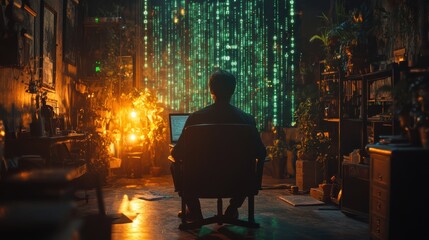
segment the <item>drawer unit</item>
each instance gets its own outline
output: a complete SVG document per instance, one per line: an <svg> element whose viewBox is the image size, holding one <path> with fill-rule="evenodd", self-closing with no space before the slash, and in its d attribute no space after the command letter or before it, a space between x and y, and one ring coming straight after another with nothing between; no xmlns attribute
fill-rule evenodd
<svg viewBox="0 0 429 240"><path fill-rule="evenodd" d="M427 170L424 166L429 159L429 149L407 146L396 146L371 144L367 146L367 150L370 156L370 178L369 223L371 239L412 239L413 236L422 236L422 239L429 239L429 235L426 230L426 224L424 224L429 214L429 210L425 207L429 201L429 197L426 196L425 191L428 180Z"/></svg>
<svg viewBox="0 0 429 240"><path fill-rule="evenodd" d="M388 239L387 236L387 229L388 225L385 219L377 215L373 214L370 218L371 227L370 225L371 232L371 236L376 239Z"/></svg>
<svg viewBox="0 0 429 240"><path fill-rule="evenodd" d="M374 185L371 190L372 191L371 193L372 197L377 198L383 201L387 201L388 199L388 192L385 188Z"/></svg>
<svg viewBox="0 0 429 240"><path fill-rule="evenodd" d="M378 214L382 216L387 216L388 212L387 210L388 208L388 201L380 199L380 198L373 197L372 196L370 205L372 206L371 212L375 214Z"/></svg>
<svg viewBox="0 0 429 240"><path fill-rule="evenodd" d="M379 154L375 154L371 156L371 162L370 160L372 167L371 178L373 182L387 187L389 182L390 182L390 170L389 172L390 166L390 159L387 157Z"/></svg>

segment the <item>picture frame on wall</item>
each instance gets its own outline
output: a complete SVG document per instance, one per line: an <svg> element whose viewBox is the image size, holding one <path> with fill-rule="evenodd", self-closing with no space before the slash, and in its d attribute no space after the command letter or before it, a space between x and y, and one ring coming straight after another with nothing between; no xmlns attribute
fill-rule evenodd
<svg viewBox="0 0 429 240"><path fill-rule="evenodd" d="M55 88L56 62L56 27L57 15L53 8L49 6L46 2L42 2L42 14L41 47L41 75L42 79L43 87L53 90Z"/></svg>
<svg viewBox="0 0 429 240"><path fill-rule="evenodd" d="M35 53L34 54L35 45L34 36L36 11L32 9L28 0L16 0L14 1L10 1L6 4L0 4L0 65L3 66L22 68L26 70L30 68L35 69L34 59ZM10 20L8 15L13 14L19 20L19 23ZM8 25L12 22L11 26ZM10 30L5 30L10 28ZM32 2L33 6L34 2Z"/></svg>
<svg viewBox="0 0 429 240"><path fill-rule="evenodd" d="M76 65L76 45L78 33L77 35L78 12L78 8L79 0L64 0L64 21L63 26L64 30L63 39L63 55L64 61L72 65Z"/></svg>
<svg viewBox="0 0 429 240"><path fill-rule="evenodd" d="M34 41L35 25L35 20L33 14L28 14L24 19L23 27L21 31L22 35L23 45L22 50L23 48L22 59L22 66L27 66L30 68L35 69L36 67L34 59L35 57Z"/></svg>

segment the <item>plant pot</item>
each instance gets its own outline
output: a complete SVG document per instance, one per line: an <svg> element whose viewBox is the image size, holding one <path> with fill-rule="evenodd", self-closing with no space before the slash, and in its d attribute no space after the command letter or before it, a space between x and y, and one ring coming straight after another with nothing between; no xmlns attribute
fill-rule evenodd
<svg viewBox="0 0 429 240"><path fill-rule="evenodd" d="M287 175L291 176L295 176L296 172L295 171L296 157L297 159L296 152L297 151L292 151L288 150L287 153L287 168L286 166L287 171Z"/></svg>
<svg viewBox="0 0 429 240"><path fill-rule="evenodd" d="M286 162L286 158L284 157L280 158L274 158L271 160L272 166L272 177L274 178L281 179L285 178Z"/></svg>
<svg viewBox="0 0 429 240"><path fill-rule="evenodd" d="M304 191L305 192L310 190L310 188L317 187L318 187L318 184L322 181L321 164L316 161L306 160L297 160L296 163L296 184L298 187L300 191Z"/></svg>

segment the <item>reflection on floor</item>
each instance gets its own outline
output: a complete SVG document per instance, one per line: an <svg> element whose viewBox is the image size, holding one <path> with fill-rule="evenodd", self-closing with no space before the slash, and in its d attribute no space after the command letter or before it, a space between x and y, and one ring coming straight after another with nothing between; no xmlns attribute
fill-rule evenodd
<svg viewBox="0 0 429 240"><path fill-rule="evenodd" d="M177 213L180 208L180 197L174 192L171 175L164 175L160 177L146 176L136 179L112 176L102 190L106 214L113 217L112 223L111 234L113 240L136 239L265 239L339 239L343 240L352 239L356 240L369 238L367 221L350 217L343 214L336 205L325 204L321 205L295 207L279 199L279 196L290 195L286 187L291 185L295 182L295 178L281 179L274 179L269 176L264 176L263 183L264 187L255 198L255 219L262 226L258 229L249 229L235 226L214 224L190 231L180 231L178 227L180 223ZM94 190L88 192L90 197L89 202L78 201L78 212L83 216L92 216L98 213L96 194ZM204 216L210 216L216 214L216 199L203 199L201 202ZM247 218L247 202L240 210L240 218ZM224 206L228 205L228 199L224 199Z"/></svg>

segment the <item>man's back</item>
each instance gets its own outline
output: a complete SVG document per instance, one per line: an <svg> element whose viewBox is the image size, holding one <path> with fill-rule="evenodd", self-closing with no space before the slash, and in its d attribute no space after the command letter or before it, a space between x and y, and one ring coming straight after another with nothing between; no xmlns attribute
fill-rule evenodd
<svg viewBox="0 0 429 240"><path fill-rule="evenodd" d="M246 124L251 125L253 129L253 137L255 141L255 145L257 150L255 158L264 159L266 155L266 151L264 146L260 139L259 134L256 128L256 124L254 119L251 115L246 113L232 105L228 103L215 103L204 108L191 114L188 118L184 128L186 129L186 127L199 124L221 123L225 123ZM182 159L184 154L184 149L183 142L179 137L179 140L172 152L172 156L176 159Z"/></svg>
<svg viewBox="0 0 429 240"><path fill-rule="evenodd" d="M189 118L187 122L187 126L192 125L210 123L232 123L249 124L254 125L255 121L251 115L246 113L241 110L230 104L224 103L215 103L193 113Z"/></svg>
<svg viewBox="0 0 429 240"><path fill-rule="evenodd" d="M210 76L209 83L210 93L215 103L195 112L188 117L184 127L186 132L186 127L202 124L244 124L250 126L251 130L250 134L242 136L238 134L234 136L239 143L241 138L251 142L254 147L251 155L248 159L258 159L258 169L262 169L264 160L266 155L266 149L260 138L256 125L254 117L246 113L230 104L231 98L235 90L236 84L236 79L230 72L218 69ZM179 181L181 175L181 170L180 165L186 163L186 144L182 133L178 141L172 150L171 154L175 161L172 165L171 169L175 186L180 185ZM189 209L189 215L195 219L202 219L201 207L198 198L190 197L183 201ZM238 209L243 203L246 196L243 195L230 198L230 204L224 214L238 219ZM222 133L228 130L218 130L220 135L215 142L220 141L221 143L226 142ZM207 142L214 140L204 134L200 141ZM229 151L226 149L225 153Z"/></svg>

